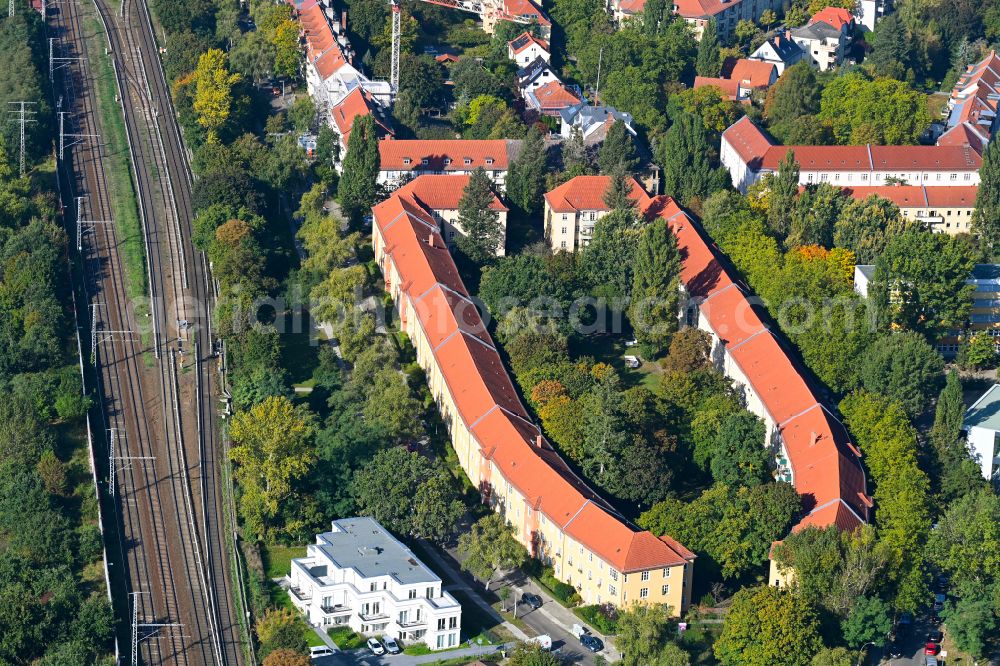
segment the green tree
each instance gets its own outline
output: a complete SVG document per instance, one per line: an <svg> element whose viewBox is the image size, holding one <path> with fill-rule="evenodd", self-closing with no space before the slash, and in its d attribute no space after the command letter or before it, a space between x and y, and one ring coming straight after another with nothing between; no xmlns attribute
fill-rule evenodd
<svg viewBox="0 0 1000 666"><path fill-rule="evenodd" d="M975 263L975 252L964 239L917 229L910 229L890 239L884 251L876 259L874 275L869 290L869 297L882 326L896 326L922 333L932 340L952 330L964 329L970 314L973 286L967 282Z"/></svg>
<svg viewBox="0 0 1000 666"><path fill-rule="evenodd" d="M381 524L396 533L407 536L431 539L442 543L451 537L464 512L464 507L453 484L449 482L443 471L419 453L409 452L403 447L396 446L380 451L365 465L356 471L351 485L360 513L371 516Z"/></svg>
<svg viewBox="0 0 1000 666"><path fill-rule="evenodd" d="M352 128L347 151L343 163L343 174L339 182L338 193L342 207L353 223L357 224L376 201L378 189L377 180L380 168L380 158L374 117L370 115L360 117Z"/></svg>
<svg viewBox="0 0 1000 666"><path fill-rule="evenodd" d="M661 604L647 605L635 604L619 612L617 622L616 647L623 655L622 666L644 666L652 664L667 666L670 662L664 660L664 653L672 653L676 660L676 650L670 650L669 646L677 647L669 641L674 633L674 623L671 616L674 611L669 606Z"/></svg>
<svg viewBox="0 0 1000 666"><path fill-rule="evenodd" d="M532 126L528 130L518 156L511 165L507 180L507 194L510 201L526 214L537 213L541 206L546 173L547 153L544 138L536 126Z"/></svg>
<svg viewBox="0 0 1000 666"><path fill-rule="evenodd" d="M614 122L607 132L605 139L598 152L597 162L602 173L608 174L613 173L615 169L623 168L627 172L633 170L638 163L633 137L624 122Z"/></svg>
<svg viewBox="0 0 1000 666"><path fill-rule="evenodd" d="M980 182L977 192L975 209L973 213L973 231L986 251L995 257L1000 251L1000 144L990 141L983 155L982 165L980 169Z"/></svg>
<svg viewBox="0 0 1000 666"><path fill-rule="evenodd" d="M696 71L699 76L710 77L718 77L720 72L722 62L717 31L717 23L715 19L710 19L704 27L701 38L698 44L696 66Z"/></svg>
<svg viewBox="0 0 1000 666"><path fill-rule="evenodd" d="M878 597L870 596L858 598L847 618L842 621L841 628L844 641L850 646L857 649L866 644L871 643L877 646L884 646L893 627L892 612L890 606Z"/></svg>
<svg viewBox="0 0 1000 666"><path fill-rule="evenodd" d="M768 120L772 133L780 139L782 138L779 126L803 116L813 116L819 112L821 99L822 87L817 79L815 71L808 62L802 61L787 68L777 82L769 89L764 108L764 117Z"/></svg>
<svg viewBox="0 0 1000 666"><path fill-rule="evenodd" d="M916 144L931 120L925 95L910 88L907 84L891 78L878 78L870 80L858 72L835 78L823 90L819 118L831 123L834 136L839 143L849 145L869 143L886 145Z"/></svg>
<svg viewBox="0 0 1000 666"><path fill-rule="evenodd" d="M795 158L794 151L789 150L779 164L778 172L769 181L770 193L767 215L769 225L772 231L781 238L787 236L790 230L790 215L798 195L799 187L799 166Z"/></svg>
<svg viewBox="0 0 1000 666"><path fill-rule="evenodd" d="M980 590L972 594L947 603L942 614L949 634L955 642L959 649L971 654L977 659L986 658L1000 626L993 603Z"/></svg>
<svg viewBox="0 0 1000 666"><path fill-rule="evenodd" d="M465 557L462 567L484 581L487 590L495 575L500 571L512 569L521 565L527 556L523 546L515 539L513 527L509 526L500 514L492 513L475 522L468 531L459 536L458 547L459 551Z"/></svg>
<svg viewBox="0 0 1000 666"><path fill-rule="evenodd" d="M769 455L764 446L765 430L763 421L749 412L744 410L725 417L721 422L710 464L712 475L716 482L736 487L761 485L769 478L768 459Z"/></svg>
<svg viewBox="0 0 1000 666"><path fill-rule="evenodd" d="M255 628L260 643L259 656L265 660L272 652L286 650L299 654L307 654L308 648L303 631L305 627L301 618L291 609L269 609L257 622Z"/></svg>
<svg viewBox="0 0 1000 666"><path fill-rule="evenodd" d="M907 67L910 60L910 50L909 37L901 19L897 14L892 13L885 16L878 24L874 34L874 46L870 55L865 59L865 63L876 75L903 80Z"/></svg>
<svg viewBox="0 0 1000 666"><path fill-rule="evenodd" d="M663 178L664 192L684 204L689 204L693 201L704 199L715 191L725 188L729 180L728 172L714 166L713 158L714 152L708 133L704 126L700 117L687 113L680 113L664 138L656 147L657 159L663 167Z"/></svg>
<svg viewBox="0 0 1000 666"><path fill-rule="evenodd" d="M461 253L477 264L485 264L493 261L504 244L504 230L500 223L498 211L492 207L495 195L492 189L492 181L481 166L472 172L459 202L458 213L458 225L462 228L455 244Z"/></svg>
<svg viewBox="0 0 1000 666"><path fill-rule="evenodd" d="M987 333L972 334L971 332L966 334L965 338L959 348L956 361L961 368L972 370L980 370L996 368L997 363L997 355L995 338Z"/></svg>
<svg viewBox="0 0 1000 666"><path fill-rule="evenodd" d="M825 648L816 654L810 663L810 666L855 666L855 660L854 654L846 648L841 647L835 648Z"/></svg>
<svg viewBox="0 0 1000 666"><path fill-rule="evenodd" d="M311 97L307 95L303 95L296 98L289 110L289 119L296 131L304 133L310 131L315 122L317 113L316 106Z"/></svg>
<svg viewBox="0 0 1000 666"><path fill-rule="evenodd" d="M949 577L949 586L958 597L974 599L985 591L993 590L1000 581L1000 526L996 519L1000 504L1000 498L988 488L981 488L956 500L948 506L936 529L931 531L927 546L928 555Z"/></svg>
<svg viewBox="0 0 1000 666"><path fill-rule="evenodd" d="M643 231L636 249L633 270L633 278L628 315L638 340L653 349L659 354L665 350L678 325L680 257L675 236L661 219L648 225Z"/></svg>
<svg viewBox="0 0 1000 666"><path fill-rule="evenodd" d="M240 509L249 532L259 537L264 535L271 519L278 514L280 504L293 493L296 481L306 476L315 461L315 455L312 444L314 426L311 415L302 408L296 408L286 397L267 399L245 411L237 412L229 426L233 443L229 456L235 465L235 476L240 486Z"/></svg>
<svg viewBox="0 0 1000 666"><path fill-rule="evenodd" d="M516 644L513 650L510 654L506 663L510 666L560 666L561 663L557 657L551 652L542 647L539 643L533 642L523 641Z"/></svg>
<svg viewBox="0 0 1000 666"><path fill-rule="evenodd" d="M632 268L634 264L636 248L635 241L639 232L638 221L633 210L620 209L611 212L596 222L591 242L581 254L579 265L582 274L590 284L594 286L594 292L599 296L610 299L626 297L633 282Z"/></svg>
<svg viewBox="0 0 1000 666"><path fill-rule="evenodd" d="M789 233L785 243L789 247L816 245L825 248L831 248L835 224L845 203L845 198L840 188L824 183L810 185L796 199L790 213Z"/></svg>
<svg viewBox="0 0 1000 666"><path fill-rule="evenodd" d="M735 594L721 634L713 648L716 658L725 666L763 666L776 663L807 666L823 646L818 630L819 622L813 609L794 592L766 586L744 588Z"/></svg>
<svg viewBox="0 0 1000 666"><path fill-rule="evenodd" d="M918 223L902 216L898 207L890 201L876 195L871 195L864 200L853 199L842 208L834 226L833 240L835 245L853 251L858 264L873 264L882 253L890 240L907 229L917 227Z"/></svg>

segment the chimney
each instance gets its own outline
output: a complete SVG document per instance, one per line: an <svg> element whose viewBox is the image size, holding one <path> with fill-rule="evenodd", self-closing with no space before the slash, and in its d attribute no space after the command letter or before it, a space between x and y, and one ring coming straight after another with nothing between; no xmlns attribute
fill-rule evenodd
<svg viewBox="0 0 1000 666"><path fill-rule="evenodd" d="M537 435L535 441L537 448L542 449L543 447L543 439L541 434Z"/></svg>
<svg viewBox="0 0 1000 666"><path fill-rule="evenodd" d="M818 443L819 442L821 438L820 434L819 434L814 431L811 434L810 445L814 445Z"/></svg>
<svg viewBox="0 0 1000 666"><path fill-rule="evenodd" d="M341 29L345 34L347 30L347 11L346 9L342 11L341 22Z"/></svg>
<svg viewBox="0 0 1000 666"><path fill-rule="evenodd" d="M428 241L427 241L429 246L434 247L435 243L434 242L434 234L432 233L428 235Z"/></svg>

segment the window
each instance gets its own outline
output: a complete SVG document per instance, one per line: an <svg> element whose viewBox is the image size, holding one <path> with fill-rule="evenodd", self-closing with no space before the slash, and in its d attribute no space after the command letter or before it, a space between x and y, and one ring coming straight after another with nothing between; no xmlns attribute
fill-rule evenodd
<svg viewBox="0 0 1000 666"><path fill-rule="evenodd" d="M952 181L956 181L957 179L957 174L953 173L951 174L950 175L950 180Z"/></svg>
<svg viewBox="0 0 1000 666"><path fill-rule="evenodd" d="M567 246L566 241L561 241L561 243L560 245L561 249L566 249Z"/></svg>
<svg viewBox="0 0 1000 666"><path fill-rule="evenodd" d="M827 173L822 173L821 176L821 181L825 181L824 182L828 181L829 177L829 174Z"/></svg>
<svg viewBox="0 0 1000 666"><path fill-rule="evenodd" d="M611 579L617 581L618 579L618 573L615 569L610 569L609 571Z"/></svg>
<svg viewBox="0 0 1000 666"><path fill-rule="evenodd" d="M966 173L965 175L964 173L964 180L966 181L970 181L971 179L971 175L970 173Z"/></svg>
<svg viewBox="0 0 1000 666"><path fill-rule="evenodd" d="M485 161L486 165L493 165L495 161L493 158L488 157Z"/></svg>
<svg viewBox="0 0 1000 666"><path fill-rule="evenodd" d="M649 579L649 571L642 571L641 574L641 581L648 581Z"/></svg>
<svg viewBox="0 0 1000 666"><path fill-rule="evenodd" d="M449 158L445 158L444 161L444 163L446 166L451 164L452 160Z"/></svg>
<svg viewBox="0 0 1000 666"><path fill-rule="evenodd" d="M867 181L869 176L869 174L867 173L862 173L861 176L861 180L863 181Z"/></svg>
<svg viewBox="0 0 1000 666"><path fill-rule="evenodd" d="M467 157L465 158L464 159L464 164L467 166L472 164L472 159Z"/></svg>
<svg viewBox="0 0 1000 666"><path fill-rule="evenodd" d="M455 633L451 633L448 637L448 647L453 647L456 643L456 635Z"/></svg>
<svg viewBox="0 0 1000 666"><path fill-rule="evenodd" d="M408 593L408 599L416 599L417 595L417 591L415 589L411 589Z"/></svg>
<svg viewBox="0 0 1000 666"><path fill-rule="evenodd" d="M588 561L592 562L593 560L593 553L591 552L592 553L588 553Z"/></svg>
<svg viewBox="0 0 1000 666"><path fill-rule="evenodd" d="M434 589L433 587L429 587L427 588L426 589L426 598L430 599L434 598Z"/></svg>
<svg viewBox="0 0 1000 666"><path fill-rule="evenodd" d="M437 622L437 627L438 631L442 631L445 630L445 618L439 618Z"/></svg>
<svg viewBox="0 0 1000 666"><path fill-rule="evenodd" d="M807 175L807 181L811 183L813 181L814 175L815 174L810 173L808 174Z"/></svg>
<svg viewBox="0 0 1000 666"><path fill-rule="evenodd" d="M662 575L664 578L668 578L670 574L670 569L665 567L662 571Z"/></svg>
<svg viewBox="0 0 1000 666"><path fill-rule="evenodd" d="M423 158L421 161L421 163L423 166L427 166L429 164L429 160L427 158Z"/></svg>
<svg viewBox="0 0 1000 666"><path fill-rule="evenodd" d="M663 585L661 591L661 592L663 596L667 596L669 593L669 585Z"/></svg>
<svg viewBox="0 0 1000 666"><path fill-rule="evenodd" d="M403 164L406 165L410 165L411 163L411 159L409 158L403 158Z"/></svg>
<svg viewBox="0 0 1000 666"><path fill-rule="evenodd" d="M564 213L562 215L562 220L565 221L568 219L568 215Z"/></svg>
<svg viewBox="0 0 1000 666"><path fill-rule="evenodd" d="M437 637L436 646L439 650L440 649L444 647L444 636L439 636Z"/></svg>
<svg viewBox="0 0 1000 666"><path fill-rule="evenodd" d="M562 234L566 234L567 232L567 227L563 226L565 227L561 227L561 232Z"/></svg>
<svg viewBox="0 0 1000 666"><path fill-rule="evenodd" d="M611 595L616 595L617 593L616 587L613 585L608 585L608 590Z"/></svg>
<svg viewBox="0 0 1000 666"><path fill-rule="evenodd" d="M641 588L640 591L640 599L643 599L648 598L648 588Z"/></svg>
<svg viewBox="0 0 1000 666"><path fill-rule="evenodd" d="M458 624L458 618L457 616L453 616L449 618L448 623L448 627L449 629L453 629L457 628Z"/></svg>
<svg viewBox="0 0 1000 666"><path fill-rule="evenodd" d="M377 584L376 582L372 582L371 584L370 582L370 591L374 592L375 591L377 590Z"/></svg>

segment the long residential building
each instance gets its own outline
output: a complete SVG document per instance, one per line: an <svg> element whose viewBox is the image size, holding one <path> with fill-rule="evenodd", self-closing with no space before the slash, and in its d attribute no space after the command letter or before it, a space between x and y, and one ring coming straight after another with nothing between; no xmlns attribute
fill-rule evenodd
<svg viewBox="0 0 1000 666"><path fill-rule="evenodd" d="M396 194L373 208L373 251L384 278L384 286L395 302L402 328L410 338L463 470L488 503L512 524L517 538L535 558L552 567L557 578L573 586L586 604L668 604L675 616L685 613L689 605L695 555L669 536L658 537L634 527L577 476L543 436L524 407L474 303L464 285L434 219L405 196Z"/></svg>
<svg viewBox="0 0 1000 666"><path fill-rule="evenodd" d="M306 556L292 559L290 572L286 580L293 605L303 612L310 623L325 630L331 627L346 626L362 634L380 637L386 635L407 642L422 642L433 650L453 648L461 642L461 606L442 586L442 580L418 559L416 555L369 516L334 520L330 531L318 534L315 543L308 546Z"/></svg>
<svg viewBox="0 0 1000 666"><path fill-rule="evenodd" d="M793 530L809 526L851 529L867 521L871 505L858 449L851 443L847 430L820 398L792 353L774 333L753 304L753 297L732 273L715 246L694 221L670 197L639 198L639 207L651 223L667 222L676 237L682 261L683 304L680 315L682 326L695 326L713 336L712 356L720 370L733 380L744 397L747 408L766 423L766 439L762 444L772 452L776 479L791 482L803 499L805 513ZM572 207L577 215L582 211L595 212L595 219L608 210L600 197L607 184L581 175L547 194L547 206Z"/></svg>
<svg viewBox="0 0 1000 666"><path fill-rule="evenodd" d="M845 188L845 193L855 199L864 200L870 196L875 195L893 202L900 210L903 217L924 223L932 231L953 235L972 232L972 220L978 190L977 186L959 186L955 187L939 186L882 186L880 187L857 187Z"/></svg>
<svg viewBox="0 0 1000 666"><path fill-rule="evenodd" d="M979 169L983 163L980 153L971 145L895 146L858 145L854 146L790 146L778 145L748 117L744 116L722 133L720 160L730 173L733 185L742 192L766 174L777 172L780 163L789 151L793 151L800 169L799 180L800 185L817 184L823 182L842 187L886 185L901 181L909 185L944 186L968 186L980 184Z"/></svg>
<svg viewBox="0 0 1000 666"><path fill-rule="evenodd" d="M462 139L446 140L400 140L391 138L379 141L380 165L378 183L390 188L395 188L422 174L471 174L477 167L482 167L500 191L505 191L507 173L511 163L519 154L522 142L518 140L466 140Z"/></svg>

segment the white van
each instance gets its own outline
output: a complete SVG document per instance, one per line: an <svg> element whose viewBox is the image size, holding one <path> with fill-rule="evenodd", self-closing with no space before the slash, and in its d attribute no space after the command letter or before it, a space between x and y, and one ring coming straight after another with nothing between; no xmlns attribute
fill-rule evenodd
<svg viewBox="0 0 1000 666"><path fill-rule="evenodd" d="M544 650L551 650L552 646L552 640L550 636L546 635L540 635L529 639L529 642L538 643Z"/></svg>
<svg viewBox="0 0 1000 666"><path fill-rule="evenodd" d="M320 657L329 656L334 655L334 651L330 647L326 646L319 646L315 647L310 647L310 659L316 659Z"/></svg>

